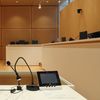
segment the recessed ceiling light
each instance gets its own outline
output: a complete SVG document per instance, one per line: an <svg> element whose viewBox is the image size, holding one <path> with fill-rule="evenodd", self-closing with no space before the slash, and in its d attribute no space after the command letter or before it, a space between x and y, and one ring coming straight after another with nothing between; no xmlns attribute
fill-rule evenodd
<svg viewBox="0 0 100 100"><path fill-rule="evenodd" d="M61 3L61 0L58 0L58 3Z"/></svg>
<svg viewBox="0 0 100 100"><path fill-rule="evenodd" d="M39 4L38 9L41 9L41 4Z"/></svg>
<svg viewBox="0 0 100 100"><path fill-rule="evenodd" d="M20 2L16 0L16 3L18 3Z"/></svg>
<svg viewBox="0 0 100 100"><path fill-rule="evenodd" d="M46 3L48 3L48 0L46 0Z"/></svg>

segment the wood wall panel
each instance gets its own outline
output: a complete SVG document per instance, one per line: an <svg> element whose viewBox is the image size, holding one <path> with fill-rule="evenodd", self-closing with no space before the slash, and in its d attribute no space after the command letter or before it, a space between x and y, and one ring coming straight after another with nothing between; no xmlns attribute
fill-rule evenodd
<svg viewBox="0 0 100 100"><path fill-rule="evenodd" d="M57 35L54 34L57 34L57 30L55 29L33 29L32 32L32 40L35 40L33 39L38 40L39 40L39 43L46 43L50 42L58 40L57 39Z"/></svg>
<svg viewBox="0 0 100 100"><path fill-rule="evenodd" d="M6 56L6 48L2 46L0 46L0 60L4 60Z"/></svg>
<svg viewBox="0 0 100 100"><path fill-rule="evenodd" d="M4 60L5 60L6 56L6 48L7 47L3 46L1 48L1 54L2 52L1 59Z"/></svg>
<svg viewBox="0 0 100 100"><path fill-rule="evenodd" d="M78 9L77 5L77 1L76 3L77 0L75 1L74 1L64 8L60 13L60 35L61 37L65 37L70 38L71 37L76 38L79 34L80 28L79 23L80 25L79 18L81 15L77 13L77 7Z"/></svg>
<svg viewBox="0 0 100 100"><path fill-rule="evenodd" d="M37 7L32 7L32 28L57 28L58 21L57 16L57 7L53 6L50 6L46 7L48 6L43 6L41 10L37 9Z"/></svg>
<svg viewBox="0 0 100 100"><path fill-rule="evenodd" d="M14 0L0 0L2 5L19 5L17 6L22 5L32 5L33 1L34 0L20 0L19 3L15 3L17 2Z"/></svg>
<svg viewBox="0 0 100 100"><path fill-rule="evenodd" d="M2 43L3 45L7 45L8 44L12 41L25 40L30 42L31 30L29 29L3 29L2 32Z"/></svg>
<svg viewBox="0 0 100 100"><path fill-rule="evenodd" d="M0 28L0 47L1 45L2 37L1 30Z"/></svg>
<svg viewBox="0 0 100 100"><path fill-rule="evenodd" d="M31 7L25 6L27 7L23 6L25 7L17 6L8 6L6 7L2 7L2 28L31 28Z"/></svg>
<svg viewBox="0 0 100 100"><path fill-rule="evenodd" d="M2 85L4 85L11 84L9 85L13 84L17 84L15 79L16 79L15 75L14 74L12 75L0 75L0 84Z"/></svg>
<svg viewBox="0 0 100 100"><path fill-rule="evenodd" d="M0 29L1 27L1 6L0 8Z"/></svg>
<svg viewBox="0 0 100 100"><path fill-rule="evenodd" d="M2 58L2 47L0 45L0 61Z"/></svg>
<svg viewBox="0 0 100 100"><path fill-rule="evenodd" d="M78 0L79 4L83 10L84 12L82 16L81 17L85 23L84 24L88 32L91 32L100 31L100 20L99 22L100 18L100 14L99 11L100 7L99 3L100 5L100 0L96 0L92 2L90 1L92 0L85 0L81 1L83 0Z"/></svg>
<svg viewBox="0 0 100 100"><path fill-rule="evenodd" d="M100 7L99 2L100 4L100 0L96 0L92 2L90 1L92 0L74 0L74 1L64 8L60 13L60 36L62 37L64 36L68 38L71 37L76 38L80 32L85 31L87 31L88 33L97 32L95 31L100 31L100 15L99 11ZM82 12L81 13L77 13L77 9L82 9Z"/></svg>

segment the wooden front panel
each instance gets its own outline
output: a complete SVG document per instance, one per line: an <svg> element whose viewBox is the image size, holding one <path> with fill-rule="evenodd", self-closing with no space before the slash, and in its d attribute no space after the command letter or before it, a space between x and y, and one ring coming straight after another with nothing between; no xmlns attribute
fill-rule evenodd
<svg viewBox="0 0 100 100"><path fill-rule="evenodd" d="M16 78L15 74L2 74L0 73L1 74L0 77L0 85L10 85L17 84ZM31 84L31 78L30 74L24 74L26 75L23 74L19 76L21 76L21 82L20 80L21 85L30 84ZM37 84L38 84L36 77L34 77L34 83Z"/></svg>

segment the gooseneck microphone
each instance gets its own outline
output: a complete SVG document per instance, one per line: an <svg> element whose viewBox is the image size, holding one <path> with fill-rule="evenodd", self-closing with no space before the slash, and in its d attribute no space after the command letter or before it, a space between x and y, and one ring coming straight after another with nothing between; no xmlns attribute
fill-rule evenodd
<svg viewBox="0 0 100 100"><path fill-rule="evenodd" d="M31 69L26 61L23 57L19 57L16 61L14 66L15 72L16 70L16 66L19 60L22 59L24 61L28 68L30 72L31 76L31 85L26 85L27 90L29 90L34 91L39 90L39 86L34 85L33 74L31 70Z"/></svg>
<svg viewBox="0 0 100 100"><path fill-rule="evenodd" d="M10 61L7 61L7 65L10 66L15 73L16 75L16 79L18 83L17 87L17 91L18 90L22 91L22 87L20 85L21 78L18 73L17 70L14 69L11 64ZM12 90L11 93L13 93Z"/></svg>

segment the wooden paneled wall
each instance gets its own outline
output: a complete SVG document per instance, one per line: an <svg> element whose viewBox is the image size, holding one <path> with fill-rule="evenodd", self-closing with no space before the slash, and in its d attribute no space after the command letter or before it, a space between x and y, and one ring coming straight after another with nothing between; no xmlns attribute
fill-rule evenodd
<svg viewBox="0 0 100 100"><path fill-rule="evenodd" d="M91 3L91 0L73 0L73 2L71 3L63 9L60 13L60 37L65 37L69 38L72 37L76 39L78 39L79 33L79 32L86 31L89 33L96 32L96 31L100 31L100 21L99 23L100 18L100 14L99 11L100 7L99 3L100 5L100 0L93 0ZM81 9L83 10L79 13L77 13L77 9Z"/></svg>
<svg viewBox="0 0 100 100"><path fill-rule="evenodd" d="M0 59L5 59L5 49L6 45L10 43L11 41L24 40L29 41L30 44L32 41L33 40L38 40L40 44L41 43L45 43L49 42L56 41L56 40L58 36L58 7L56 6L42 6L42 8L40 11L37 6L3 6L1 7L0 8Z"/></svg>

